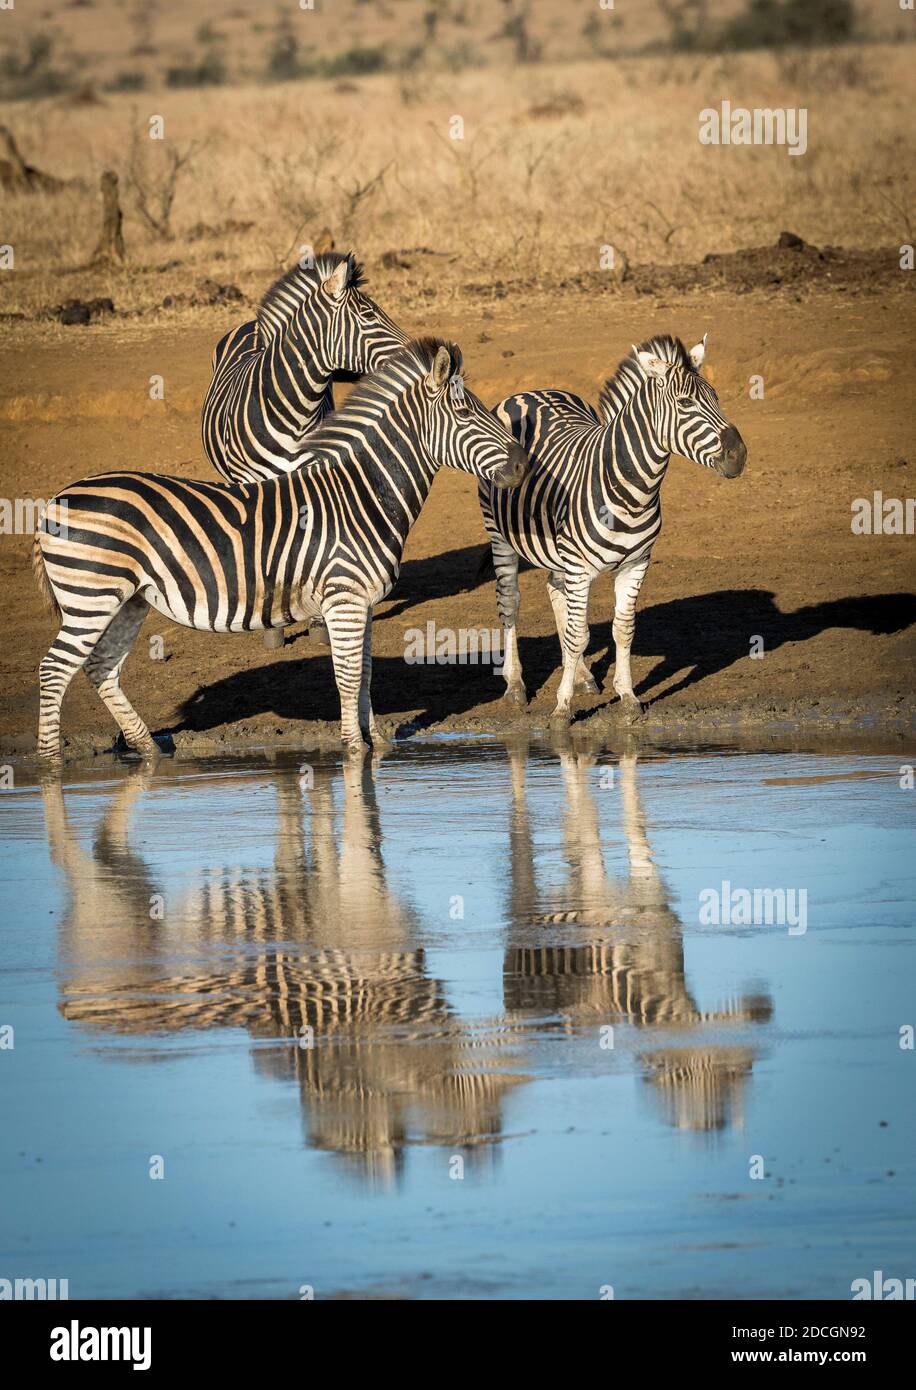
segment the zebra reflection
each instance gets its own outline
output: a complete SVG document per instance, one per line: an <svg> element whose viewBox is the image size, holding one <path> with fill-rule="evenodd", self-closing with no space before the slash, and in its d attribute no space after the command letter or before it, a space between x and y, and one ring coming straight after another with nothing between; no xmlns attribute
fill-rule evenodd
<svg viewBox="0 0 916 1390"><path fill-rule="evenodd" d="M511 1018L540 1019L545 1026L583 1035L604 1025L626 1024L652 1033L655 1040L666 1034L707 1035L712 1024L739 1026L768 1020L772 1011L769 996L744 997L709 1013L698 1008L686 978L681 923L669 904L666 888L653 860L639 794L635 755L622 754L612 787L598 796L618 796L628 863L627 876L615 877L606 872L597 801L588 782L593 759L564 748L559 755L564 794L563 829L565 868L561 882L541 886L525 788L528 749L517 744L509 750L511 782L509 939L504 961L504 1001ZM637 1057L669 1123L688 1130L717 1130L740 1118L744 1084L751 1071L754 1054L749 1046L716 1044L704 1038L681 1046L654 1046Z"/></svg>
<svg viewBox="0 0 916 1390"><path fill-rule="evenodd" d="M372 765L338 767L316 767L310 789L292 771L276 773L277 827L274 863L261 868L214 867L156 918L155 904L163 901L145 863L129 848L130 815L153 776L140 768L116 790L89 853L81 848L68 819L60 785L50 780L43 789L52 856L65 873L71 896L60 931L63 1015L74 1024L118 1033L146 1035L196 1029L243 1027L254 1041L253 1060L258 1073L298 1084L308 1144L344 1156L355 1173L386 1186L401 1172L409 1145L432 1144L461 1150L466 1164L489 1162L502 1132L502 1099L518 1079L499 1066L498 1030L456 1017L442 984L427 969L417 917L387 883Z"/></svg>

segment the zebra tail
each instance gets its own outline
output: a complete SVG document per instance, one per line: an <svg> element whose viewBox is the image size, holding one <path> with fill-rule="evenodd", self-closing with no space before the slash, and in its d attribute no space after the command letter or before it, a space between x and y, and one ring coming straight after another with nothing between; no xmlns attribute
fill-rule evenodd
<svg viewBox="0 0 916 1390"><path fill-rule="evenodd" d="M495 576L495 568L491 545L487 543L479 565L475 575L475 584L480 584Z"/></svg>
<svg viewBox="0 0 916 1390"><path fill-rule="evenodd" d="M32 555L32 568L44 604L48 612L54 616L58 621L62 621L62 614L47 573L40 544L40 535L36 534L34 540Z"/></svg>

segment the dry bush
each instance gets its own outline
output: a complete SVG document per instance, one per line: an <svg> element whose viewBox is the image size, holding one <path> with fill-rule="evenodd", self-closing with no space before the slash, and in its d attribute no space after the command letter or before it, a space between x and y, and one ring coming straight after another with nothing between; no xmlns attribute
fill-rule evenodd
<svg viewBox="0 0 916 1390"><path fill-rule="evenodd" d="M180 174L202 153L206 142L202 140L192 141L183 146L150 137L147 128L137 122L132 129L126 168L126 183L132 194L137 211L146 227L154 236L162 240L170 240L173 234L171 220Z"/></svg>

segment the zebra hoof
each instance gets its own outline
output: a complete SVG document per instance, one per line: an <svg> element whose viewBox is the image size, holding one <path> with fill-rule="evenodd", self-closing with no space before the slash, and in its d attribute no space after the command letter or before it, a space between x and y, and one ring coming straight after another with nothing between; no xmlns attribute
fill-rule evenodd
<svg viewBox="0 0 916 1390"><path fill-rule="evenodd" d="M346 756L356 759L361 759L367 755L369 751L369 745L361 738L345 741L343 745L344 752Z"/></svg>
<svg viewBox="0 0 916 1390"><path fill-rule="evenodd" d="M330 638L326 624L323 619L318 619L309 629L309 641L313 642L317 645L329 647L331 646Z"/></svg>
<svg viewBox="0 0 916 1390"><path fill-rule="evenodd" d="M564 729L568 728L572 720L572 712L569 706L558 706L551 713L549 720L550 726L555 729Z"/></svg>
<svg viewBox="0 0 916 1390"><path fill-rule="evenodd" d="M125 740L122 734L116 741L114 748L115 755L123 762L136 762L157 759L161 756L162 751L156 742L151 738L132 743Z"/></svg>
<svg viewBox="0 0 916 1390"><path fill-rule="evenodd" d="M642 719L645 713L645 709L636 697L631 694L624 694L620 696L621 709L623 717L627 723L632 723Z"/></svg>
<svg viewBox="0 0 916 1390"><path fill-rule="evenodd" d="M578 693L585 695L590 695L598 693L598 684L589 672L585 677L580 678L577 682L575 688Z"/></svg>
<svg viewBox="0 0 916 1390"><path fill-rule="evenodd" d="M269 628L264 631L263 636L263 644L266 649L271 650L281 649L285 643L285 630L281 628Z"/></svg>
<svg viewBox="0 0 916 1390"><path fill-rule="evenodd" d="M527 704L527 694L523 682L517 681L508 686L503 696L503 700L508 704L519 707L525 707Z"/></svg>

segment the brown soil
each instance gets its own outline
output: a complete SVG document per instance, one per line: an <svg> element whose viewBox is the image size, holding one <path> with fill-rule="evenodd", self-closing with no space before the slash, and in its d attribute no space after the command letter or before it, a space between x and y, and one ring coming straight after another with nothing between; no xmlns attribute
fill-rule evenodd
<svg viewBox="0 0 916 1390"><path fill-rule="evenodd" d="M669 267L638 293L643 267L617 292L597 298L576 285L511 293L488 308L469 291L404 312L396 296L374 291L409 329L445 332L461 342L474 389L490 403L521 387L560 386L594 399L601 381L634 340L671 330L692 342L709 329L709 374L749 447L749 465L743 478L730 483L681 460L673 461L664 490L665 526L641 597L634 653L634 680L648 711L640 734L657 739L814 737L830 730L863 737L872 729L909 736L916 605L913 536L852 534L851 502L876 490L896 499L913 494L912 328L908 276L886 269L884 253L861 258L862 273L809 249L789 249L709 261L682 282L706 288L686 295ZM47 496L76 477L125 466L207 477L197 425L214 342L240 311L224 306L197 312L184 326L108 320L64 330L13 328L0 352L4 397L3 497ZM494 582L477 580L484 536L471 480L442 474L410 539L399 585L375 617L373 699L389 731L509 730L515 721L542 724L555 696L560 653L542 573L522 574L521 655L532 705L522 716L500 703L502 680L489 667L409 666L403 661L407 628L494 628ZM152 614L126 667L125 688L153 730L171 733L178 751L275 744L309 747L333 740L338 710L328 652L297 628L282 653L267 653L258 633L224 639L179 628ZM0 747L7 755L32 753L37 712L37 665L53 635L28 567L30 536L4 536L0 555L9 621L0 659ZM594 588L589 662L608 692L587 701L576 727L618 737L610 629L613 588L607 575ZM71 755L111 747L113 730L103 706L82 677L74 681L64 707L64 735ZM806 259L804 298L792 292L793 266ZM165 377L165 401L149 401L149 377ZM149 636L163 636L166 660L151 660ZM765 400L749 400L748 379L764 378ZM763 258L764 279L747 277L752 256ZM763 659L749 657L753 637L764 639Z"/></svg>

